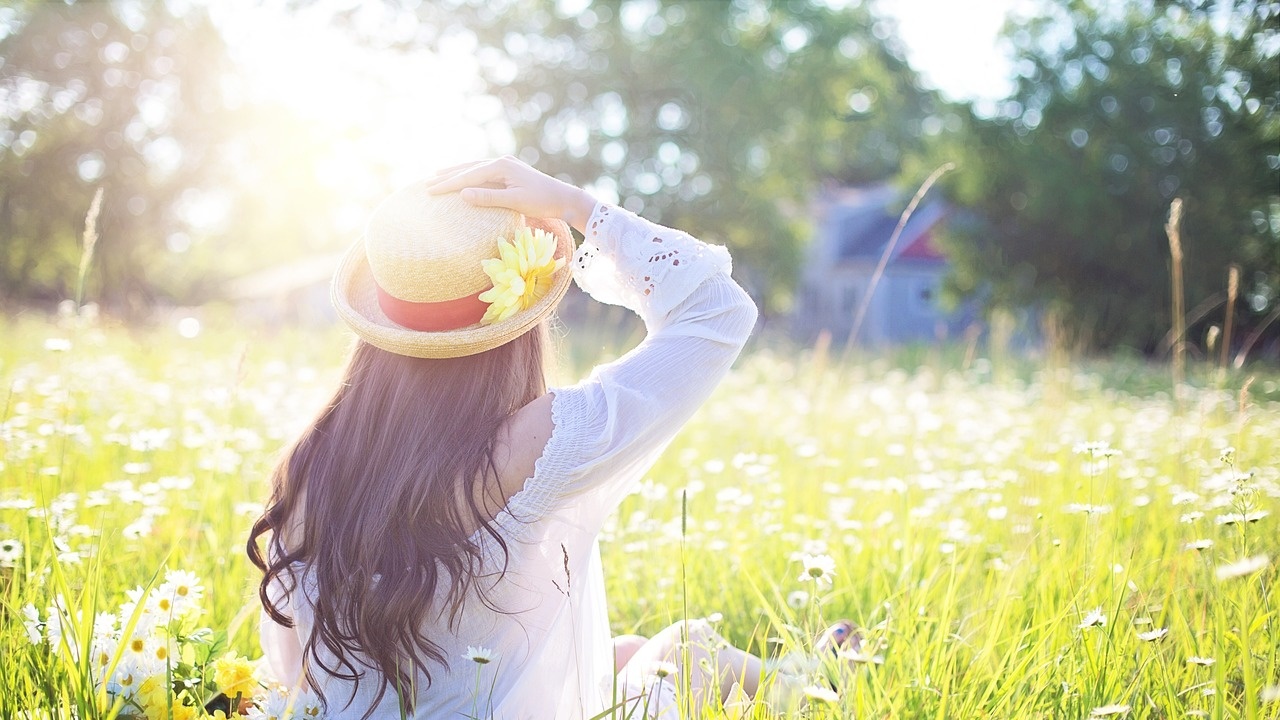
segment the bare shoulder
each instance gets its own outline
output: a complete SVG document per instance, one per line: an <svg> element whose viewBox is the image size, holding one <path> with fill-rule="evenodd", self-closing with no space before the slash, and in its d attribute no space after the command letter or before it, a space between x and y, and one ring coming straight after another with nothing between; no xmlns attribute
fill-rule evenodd
<svg viewBox="0 0 1280 720"><path fill-rule="evenodd" d="M494 456L498 471L498 497L490 497L487 506L494 514L504 506L509 499L523 488L525 481L533 476L537 460L541 457L553 431L552 408L553 394L545 393L513 414L501 430L496 444Z"/></svg>

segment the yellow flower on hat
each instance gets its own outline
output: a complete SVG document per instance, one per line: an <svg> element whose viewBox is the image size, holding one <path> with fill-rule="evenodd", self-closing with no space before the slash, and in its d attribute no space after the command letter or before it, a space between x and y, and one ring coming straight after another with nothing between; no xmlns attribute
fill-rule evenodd
<svg viewBox="0 0 1280 720"><path fill-rule="evenodd" d="M558 244L554 236L542 230L522 228L511 241L503 239L498 243L499 257L482 261L482 268L493 282L493 288L479 295L479 300L490 304L480 322L483 326L505 320L520 311L529 309L551 289L554 275L566 262L553 256Z"/></svg>

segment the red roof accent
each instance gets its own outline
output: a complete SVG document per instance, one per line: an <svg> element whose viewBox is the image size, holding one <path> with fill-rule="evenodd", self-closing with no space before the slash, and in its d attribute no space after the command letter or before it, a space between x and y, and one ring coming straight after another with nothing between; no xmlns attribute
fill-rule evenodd
<svg viewBox="0 0 1280 720"><path fill-rule="evenodd" d="M933 240L934 234L932 227L921 235L898 255L898 259L934 260L945 261L946 257L937 247Z"/></svg>

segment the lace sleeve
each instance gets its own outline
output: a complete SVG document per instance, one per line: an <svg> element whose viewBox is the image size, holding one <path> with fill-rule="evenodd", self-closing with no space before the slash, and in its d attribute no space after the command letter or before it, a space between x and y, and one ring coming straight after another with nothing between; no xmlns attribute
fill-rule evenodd
<svg viewBox="0 0 1280 720"><path fill-rule="evenodd" d="M701 242L682 232L648 222L624 209L600 203L596 207L587 224L584 240L575 253L573 270L575 282L598 302L623 306L637 313L647 324L666 315L704 281L718 272L729 273L733 267L727 249Z"/></svg>
<svg viewBox="0 0 1280 720"><path fill-rule="evenodd" d="M596 367L587 379L571 387L554 390L552 406L553 433L523 490L508 501L508 514L524 522L558 511L565 521L582 526L600 521L629 491L728 371L754 326L757 310L745 292L729 277L730 259L726 249L705 244L682 232L656 225L618 208L599 205L588 222L586 240L575 257L575 280L598 301L626 306L644 318L649 333L639 345L618 360Z"/></svg>
<svg viewBox="0 0 1280 720"><path fill-rule="evenodd" d="M582 392L573 388L553 388L551 409L553 425L552 433L535 465L534 475L527 480L523 488L509 499L503 513L498 516L497 523L513 535L518 535L521 526L546 515L569 480L579 473L583 447L588 441L586 430L589 411Z"/></svg>

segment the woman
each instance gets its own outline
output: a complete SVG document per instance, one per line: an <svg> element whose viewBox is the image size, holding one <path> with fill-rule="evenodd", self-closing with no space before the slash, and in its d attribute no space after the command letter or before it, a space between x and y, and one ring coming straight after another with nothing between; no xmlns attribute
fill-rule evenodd
<svg viewBox="0 0 1280 720"><path fill-rule="evenodd" d="M630 708L634 717L674 717L676 697L670 663L686 661L694 702L722 697L736 681L751 695L761 677L760 660L728 646L703 621L674 626L649 639L628 636L611 642L597 541L602 524L730 368L756 322L756 308L731 277L728 251L643 220L509 157L457 166L394 194L373 214L364 238L348 253L335 278L332 295L337 312L359 337L337 393L274 469L271 503L252 531L247 552L263 573L261 638L270 667L286 684L308 685L322 694L333 717L481 717L561 720L592 717L611 707ZM572 278L598 301L633 309L646 323L647 336L634 350L573 386L548 390L543 379L547 319ZM585 235L575 253L567 222Z"/></svg>

